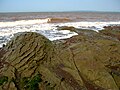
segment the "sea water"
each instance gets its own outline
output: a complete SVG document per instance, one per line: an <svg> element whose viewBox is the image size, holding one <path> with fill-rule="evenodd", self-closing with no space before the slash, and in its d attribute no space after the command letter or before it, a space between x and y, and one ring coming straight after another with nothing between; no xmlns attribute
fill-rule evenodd
<svg viewBox="0 0 120 90"><path fill-rule="evenodd" d="M60 13L54 12L54 13L52 12L44 13L40 12L42 13L0 13L0 47L2 47L2 45L7 43L16 33L23 32L35 32L39 33L43 35L47 38L52 41L56 40L69 38L73 36L78 35L76 32L72 32L68 30L57 30L57 27L60 26L72 26L76 28L83 29L88 29L93 30L99 32L99 30L105 29L104 28L104 26L115 25L120 25L120 13L107 13L89 12L58 12Z"/></svg>

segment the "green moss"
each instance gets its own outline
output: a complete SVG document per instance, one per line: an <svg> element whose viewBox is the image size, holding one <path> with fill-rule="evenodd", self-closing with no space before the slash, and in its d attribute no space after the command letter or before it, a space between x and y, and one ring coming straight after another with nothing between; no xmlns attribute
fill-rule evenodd
<svg viewBox="0 0 120 90"><path fill-rule="evenodd" d="M7 76L4 76L0 77L0 87L2 85L6 82L8 82L8 77Z"/></svg>
<svg viewBox="0 0 120 90"><path fill-rule="evenodd" d="M42 75L39 74L35 75L32 79L28 77L24 77L22 80L22 84L23 84L25 90L37 90L39 87L38 86L40 82L42 82L41 76Z"/></svg>
<svg viewBox="0 0 120 90"><path fill-rule="evenodd" d="M18 81L17 79L12 78L12 80L11 81L16 85L17 89L24 90L38 90L39 88L39 83L42 82L41 75L42 74L38 74L33 77L34 78L29 77L25 77L21 78L19 82Z"/></svg>

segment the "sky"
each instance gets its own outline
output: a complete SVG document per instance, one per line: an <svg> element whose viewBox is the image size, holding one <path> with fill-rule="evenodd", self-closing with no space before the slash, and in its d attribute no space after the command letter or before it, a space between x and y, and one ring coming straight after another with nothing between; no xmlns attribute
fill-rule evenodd
<svg viewBox="0 0 120 90"><path fill-rule="evenodd" d="M114 12L120 12L120 0L0 0L0 12L52 12L50 11L54 12L61 11L59 12L66 11L97 11Z"/></svg>

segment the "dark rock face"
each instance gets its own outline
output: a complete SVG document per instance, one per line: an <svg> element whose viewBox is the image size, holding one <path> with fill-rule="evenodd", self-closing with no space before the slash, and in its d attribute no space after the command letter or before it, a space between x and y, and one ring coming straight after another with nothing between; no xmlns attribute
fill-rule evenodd
<svg viewBox="0 0 120 90"><path fill-rule="evenodd" d="M107 27L103 27L106 29L99 32L102 33L102 34L110 36L116 38L120 41L120 26L109 26Z"/></svg>
<svg viewBox="0 0 120 90"><path fill-rule="evenodd" d="M59 25L57 29L60 30L65 30L76 31L76 30L77 29L72 26L63 26L59 27Z"/></svg>
<svg viewBox="0 0 120 90"><path fill-rule="evenodd" d="M118 40L111 38L108 36L88 30L89 31L82 30L84 31L79 31L79 35L68 39L64 40L64 42L58 43L56 44L50 41L43 36L39 34L30 32L26 32L19 35L14 38L6 45L5 50L8 50L7 51L2 58L6 63L2 69L0 80L0 86L1 90L119 90L120 86L120 43Z"/></svg>

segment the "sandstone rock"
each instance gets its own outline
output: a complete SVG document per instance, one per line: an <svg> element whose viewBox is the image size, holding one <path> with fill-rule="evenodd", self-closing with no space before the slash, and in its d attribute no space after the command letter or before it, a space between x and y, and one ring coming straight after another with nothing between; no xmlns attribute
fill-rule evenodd
<svg viewBox="0 0 120 90"><path fill-rule="evenodd" d="M101 33L105 35L106 35L116 38L120 41L120 26L107 26L109 27L104 27L105 29L99 32Z"/></svg>
<svg viewBox="0 0 120 90"><path fill-rule="evenodd" d="M78 36L75 36L68 39L64 40L64 42L58 43L52 42L47 39L43 36L39 34L30 32L26 32L19 35L14 38L6 45L5 50L7 50L8 51L4 54L3 58L7 64L5 64L3 69L2 70L1 76L6 76L8 79L8 81L4 83L0 86L3 90L5 89L10 90L43 90L119 90L120 86L120 81L119 83L120 77L120 66L119 68L120 62L120 42L113 39L108 38L107 36L96 32L88 31L80 31Z"/></svg>
<svg viewBox="0 0 120 90"><path fill-rule="evenodd" d="M46 23L60 23L65 22L69 22L72 21L68 18L48 18L48 22Z"/></svg>
<svg viewBox="0 0 120 90"><path fill-rule="evenodd" d="M69 30L74 32L75 30L76 32L76 28L72 26L63 26L59 27L58 25L57 29L60 30Z"/></svg>

